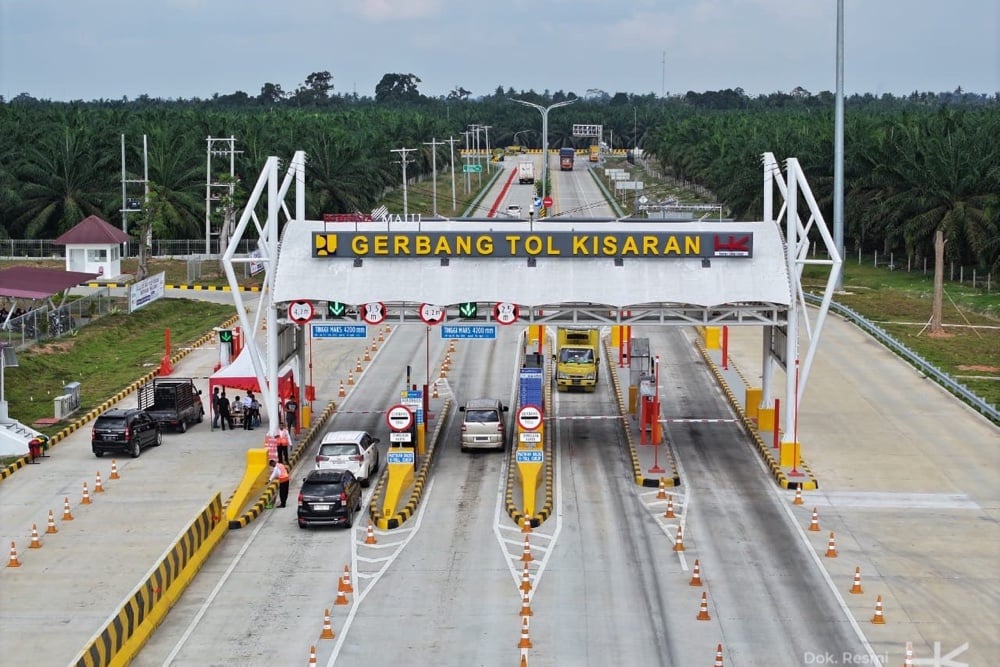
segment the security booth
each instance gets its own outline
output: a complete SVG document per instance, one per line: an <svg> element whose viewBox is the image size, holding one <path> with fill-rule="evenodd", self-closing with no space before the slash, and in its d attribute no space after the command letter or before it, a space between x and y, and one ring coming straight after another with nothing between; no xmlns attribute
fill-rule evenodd
<svg viewBox="0 0 1000 667"><path fill-rule="evenodd" d="M635 414L638 408L638 399L640 391L640 382L644 376L653 377L652 359L650 353L649 338L638 338L632 337L629 343L630 354L629 359L629 414Z"/></svg>

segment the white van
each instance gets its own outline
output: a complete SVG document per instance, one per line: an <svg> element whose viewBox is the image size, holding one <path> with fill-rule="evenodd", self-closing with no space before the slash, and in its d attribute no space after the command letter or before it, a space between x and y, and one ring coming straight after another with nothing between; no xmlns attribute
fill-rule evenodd
<svg viewBox="0 0 1000 667"><path fill-rule="evenodd" d="M504 406L499 399L480 398L467 401L465 405L458 409L465 415L461 429L461 451L483 448L503 451L506 446L505 414L509 410L508 406Z"/></svg>

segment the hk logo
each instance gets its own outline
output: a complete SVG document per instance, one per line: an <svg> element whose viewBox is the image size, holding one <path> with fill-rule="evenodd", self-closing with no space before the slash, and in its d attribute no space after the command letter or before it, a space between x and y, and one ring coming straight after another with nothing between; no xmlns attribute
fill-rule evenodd
<svg viewBox="0 0 1000 667"><path fill-rule="evenodd" d="M750 256L750 250L749 243L750 241L750 235L738 237L729 234L728 239L720 235L714 235L714 252L715 256Z"/></svg>

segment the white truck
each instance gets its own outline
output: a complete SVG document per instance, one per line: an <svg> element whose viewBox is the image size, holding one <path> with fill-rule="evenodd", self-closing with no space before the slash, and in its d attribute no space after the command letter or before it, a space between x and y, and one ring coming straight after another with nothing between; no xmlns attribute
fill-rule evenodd
<svg viewBox="0 0 1000 667"><path fill-rule="evenodd" d="M533 184L535 179L534 174L534 164L530 161L522 161L518 163L518 180L519 184Z"/></svg>

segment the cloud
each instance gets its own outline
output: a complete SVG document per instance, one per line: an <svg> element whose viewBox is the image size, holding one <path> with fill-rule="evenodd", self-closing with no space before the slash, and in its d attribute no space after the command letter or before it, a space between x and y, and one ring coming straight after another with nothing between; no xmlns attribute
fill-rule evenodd
<svg viewBox="0 0 1000 667"><path fill-rule="evenodd" d="M370 21L381 22L429 18L440 13L442 4L441 0L363 0L359 1L355 0L345 5L350 11Z"/></svg>

